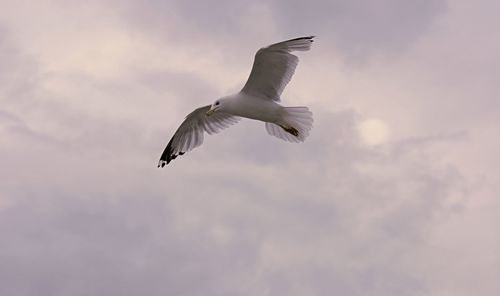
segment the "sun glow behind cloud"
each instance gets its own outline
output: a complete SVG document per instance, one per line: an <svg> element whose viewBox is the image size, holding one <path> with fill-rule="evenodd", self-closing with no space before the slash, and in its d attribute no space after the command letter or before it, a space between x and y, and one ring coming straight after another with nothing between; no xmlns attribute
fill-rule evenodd
<svg viewBox="0 0 500 296"><path fill-rule="evenodd" d="M377 145L385 143L389 138L389 128L385 122L379 119L368 119L361 121L358 125L358 129L361 138L364 143L368 145Z"/></svg>

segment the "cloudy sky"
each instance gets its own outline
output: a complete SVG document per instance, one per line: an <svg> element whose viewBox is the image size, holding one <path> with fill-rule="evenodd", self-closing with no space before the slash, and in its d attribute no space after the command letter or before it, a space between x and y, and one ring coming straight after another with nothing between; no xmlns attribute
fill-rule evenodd
<svg viewBox="0 0 500 296"><path fill-rule="evenodd" d="M497 295L500 285L500 196L500 139L497 134L500 123L500 22L498 1L393 0L253 1L146 1L0 0L0 295L215 295ZM162 169L155 168L161 152L184 116L194 109L241 88L249 72L256 49L281 40L312 34L318 37L310 52L300 54L301 62L283 97L284 105L307 105L314 112L315 126L305 144L290 144L268 136L262 123L245 120L218 135L206 137L205 144Z"/></svg>

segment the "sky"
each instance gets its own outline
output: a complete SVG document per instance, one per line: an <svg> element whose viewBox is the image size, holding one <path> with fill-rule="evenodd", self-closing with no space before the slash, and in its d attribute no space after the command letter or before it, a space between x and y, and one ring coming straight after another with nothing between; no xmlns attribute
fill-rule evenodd
<svg viewBox="0 0 500 296"><path fill-rule="evenodd" d="M490 0L424 0L214 1L58 0L18 1L0 0L0 267L0 295L17 295L420 295L445 296L496 295L500 289L500 198L500 137L500 65L499 2ZM311 51L298 54L301 62L281 99L284 106L308 106L314 114L314 127L305 143L293 144L268 136L262 123L246 119L217 135L205 137L205 144L160 169L156 167L160 154L182 120L192 110L241 89L249 73L256 49L279 41L307 35L317 35Z"/></svg>

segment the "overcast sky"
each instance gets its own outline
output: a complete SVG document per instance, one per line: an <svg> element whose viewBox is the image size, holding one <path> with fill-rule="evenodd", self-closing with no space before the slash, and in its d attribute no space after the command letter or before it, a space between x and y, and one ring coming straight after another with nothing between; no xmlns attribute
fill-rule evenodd
<svg viewBox="0 0 500 296"><path fill-rule="evenodd" d="M496 295L500 289L500 153L500 56L500 4L496 1L393 0L255 1L70 1L0 1L0 295L12 295L405 295L461 296L470 295ZM161 169L155 168L160 154L185 115L199 107L240 89L248 75L256 49L272 43L311 34L318 35L311 51L301 54L296 74L282 96L283 105L308 105L316 117L313 130L305 143L293 145L267 135L263 123L245 120L215 136L207 136L203 145Z"/></svg>

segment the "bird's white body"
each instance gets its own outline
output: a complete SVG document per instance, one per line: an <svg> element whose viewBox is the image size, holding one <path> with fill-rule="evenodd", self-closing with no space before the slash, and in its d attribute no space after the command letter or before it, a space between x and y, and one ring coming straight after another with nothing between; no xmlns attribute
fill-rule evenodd
<svg viewBox="0 0 500 296"><path fill-rule="evenodd" d="M298 62L298 57L290 53L294 51L306 51L310 49L314 36L307 36L293 39L270 45L257 51L249 78L241 91L236 94L221 98L211 105L198 108L189 114L171 139L160 158L158 166L162 167L178 156L202 144L204 131L210 134L216 133L230 125L235 123L242 117L265 122L266 131L271 135L290 142L303 142L311 130L313 121L312 114L307 107L285 107L278 104L281 94L293 75Z"/></svg>
<svg viewBox="0 0 500 296"><path fill-rule="evenodd" d="M282 106L274 101L264 99L242 92L229 96L227 96L219 100L224 105L224 111L233 115L266 122L269 122L279 124L279 120L283 110Z"/></svg>

